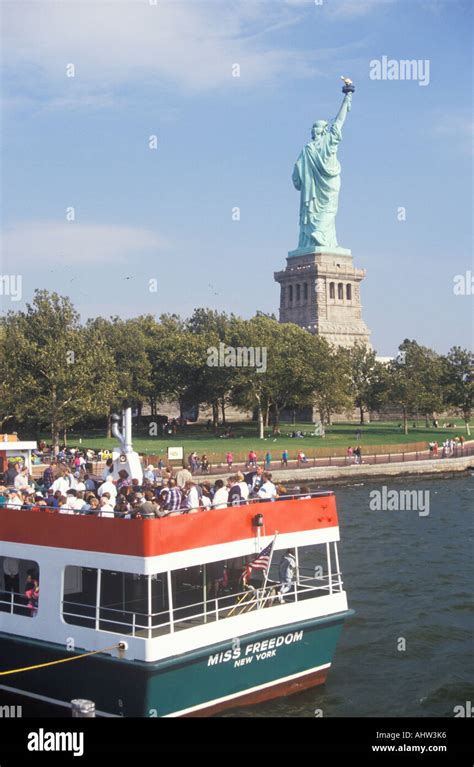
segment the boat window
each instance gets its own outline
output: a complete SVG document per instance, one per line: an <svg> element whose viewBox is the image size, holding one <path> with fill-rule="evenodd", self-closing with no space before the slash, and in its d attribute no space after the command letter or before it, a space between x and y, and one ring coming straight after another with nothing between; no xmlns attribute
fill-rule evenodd
<svg viewBox="0 0 474 767"><path fill-rule="evenodd" d="M149 576L126 572L67 566L64 573L64 587L62 611L64 620L68 623L104 631L120 633L132 633L138 636L144 635L150 624L149 603L153 614L168 610L166 582L165 576L161 574ZM170 619L166 612L166 621L163 617L160 622L166 622ZM154 623L159 622L160 618L155 618Z"/></svg>
<svg viewBox="0 0 474 767"><path fill-rule="evenodd" d="M39 608L39 578L40 572L38 562L14 557L0 556L0 611L28 617L35 617Z"/></svg>
<svg viewBox="0 0 474 767"><path fill-rule="evenodd" d="M97 585L97 569L72 566L67 566L64 571L63 600L62 611L65 622L70 624L94 628L96 619Z"/></svg>
<svg viewBox="0 0 474 767"><path fill-rule="evenodd" d="M130 626L134 626L137 634L148 626L148 576L117 571L101 570L100 583L100 601L99 630L111 631L119 633L128 632Z"/></svg>

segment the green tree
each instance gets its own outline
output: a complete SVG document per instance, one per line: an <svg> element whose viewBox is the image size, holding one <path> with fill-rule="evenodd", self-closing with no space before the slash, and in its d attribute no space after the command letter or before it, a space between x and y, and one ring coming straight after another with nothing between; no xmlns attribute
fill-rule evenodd
<svg viewBox="0 0 474 767"><path fill-rule="evenodd" d="M376 360L376 353L363 344L358 343L346 350L349 362L349 368L350 386L355 406L359 409L360 424L364 424L364 415L365 411L378 410L382 405L384 399L383 395L386 384L386 371L384 366Z"/></svg>
<svg viewBox="0 0 474 767"><path fill-rule="evenodd" d="M468 350L455 346L450 349L447 356L443 358L443 369L442 380L445 402L448 406L456 409L462 416L464 421L467 434L470 435L470 428L469 424L472 414L474 403L474 355Z"/></svg>
<svg viewBox="0 0 474 767"><path fill-rule="evenodd" d="M346 350L342 348L335 348L324 342L326 346L325 354L320 355L320 360L314 374L314 401L319 412L322 425L330 424L334 413L342 410L351 406L353 402L351 395L350 366ZM324 339L317 339L321 342Z"/></svg>
<svg viewBox="0 0 474 767"><path fill-rule="evenodd" d="M211 405L213 426L215 430L218 425L220 408L222 419L222 424L226 424L226 406L229 400L230 391L236 371L232 367L218 366L212 366L208 364L208 359L212 354L214 349L219 350L219 345L227 345L231 322L235 319L233 315L229 316L225 313L205 308L197 308L186 322L186 327L190 332L198 335L203 341L206 347L206 357L200 370L198 383L199 393L199 402Z"/></svg>
<svg viewBox="0 0 474 767"><path fill-rule="evenodd" d="M33 414L36 420L49 424L53 446L58 447L60 432L73 426L86 416L106 414L117 383L114 361L103 335L97 329L80 327L79 317L70 300L55 293L50 294L45 290L36 290L32 305L28 304L25 312L9 312L3 322L2 355L7 361L2 374L2 386L7 393L8 404L17 419L24 420Z"/></svg>
<svg viewBox="0 0 474 767"><path fill-rule="evenodd" d="M190 332L183 321L175 315L161 315L159 324L154 328L150 342L150 359L152 367L152 385L157 396L162 397L169 397L178 403L181 418L187 405L202 402L199 384L201 372L207 358L206 349L206 342L203 336Z"/></svg>
<svg viewBox="0 0 474 767"><path fill-rule="evenodd" d="M136 318L124 320L116 316L108 320L100 317L89 321L87 327L100 333L105 340L113 358L116 372L117 386L111 399L108 420L107 436L110 436L110 416L113 411L121 407L124 400L137 407L140 419L141 410L144 402L152 397L152 366L150 360L151 337L156 324L155 320L150 314Z"/></svg>
<svg viewBox="0 0 474 767"><path fill-rule="evenodd" d="M280 414L283 409L303 405L310 401L314 385L314 372L317 365L317 347L314 337L293 324L280 324L274 319L260 313L250 320L236 320L231 324L229 339L233 348L252 350L258 365L236 368L234 382L231 392L232 402L239 407L252 410L257 412L258 431L259 438L264 439L264 415L268 408L272 412L274 433L279 428Z"/></svg>
<svg viewBox="0 0 474 767"><path fill-rule="evenodd" d="M433 350L419 345L416 341L405 339L399 347L399 353L396 359L390 363L387 369L389 375L386 395L388 401L400 407L403 414L404 433L408 435L408 416L424 413L426 419L442 406L441 385L441 359Z"/></svg>

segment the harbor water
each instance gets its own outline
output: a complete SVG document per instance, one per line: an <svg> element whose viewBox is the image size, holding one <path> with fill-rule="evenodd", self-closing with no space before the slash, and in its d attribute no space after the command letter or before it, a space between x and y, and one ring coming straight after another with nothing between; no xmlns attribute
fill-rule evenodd
<svg viewBox="0 0 474 767"><path fill-rule="evenodd" d="M385 483L365 483L335 487L341 535L339 547L340 562L349 605L357 613L345 623L326 684L289 697L227 712L224 716L349 717L429 717L454 717L454 708L474 701L474 668L472 588L474 572L473 536L474 480L473 475L462 478L427 480L391 479ZM402 490L418 490L419 510L372 510L392 490L397 491L390 505L397 505Z"/></svg>
<svg viewBox="0 0 474 767"><path fill-rule="evenodd" d="M474 701L474 671L472 634L474 614L472 610L474 475L461 478L412 479L406 478L384 482L365 482L335 487L341 534L339 557L349 604L356 614L345 623L326 684L292 696L225 712L224 717L406 717L453 717L455 708ZM23 703L23 716L68 716L67 711L3 693L2 703ZM391 505L400 505L401 491L417 490L418 509L410 510L376 507L388 505L388 492L394 490ZM301 565L313 566L315 562L300 561Z"/></svg>

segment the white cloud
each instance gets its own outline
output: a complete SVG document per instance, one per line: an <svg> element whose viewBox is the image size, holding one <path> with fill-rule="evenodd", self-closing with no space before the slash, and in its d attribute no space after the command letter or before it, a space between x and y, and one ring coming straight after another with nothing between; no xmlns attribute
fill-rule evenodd
<svg viewBox="0 0 474 767"><path fill-rule="evenodd" d="M136 81L149 85L170 84L193 90L233 85L236 81L231 75L232 64L239 63L242 69L239 84L246 85L257 83L282 75L291 63L292 73L310 74L311 69L307 54L272 46L263 40L267 31L295 23L295 12L281 3L240 1L227 3L189 0L158 0L155 6L144 0L82 2L78 0L12 2L3 0L3 34L4 60L21 89L36 93L42 87L50 99L82 99L84 91L99 89L107 92ZM75 64L75 77L66 77L67 64Z"/></svg>
<svg viewBox="0 0 474 767"><path fill-rule="evenodd" d="M19 271L33 267L74 267L77 271L83 266L132 263L143 253L154 254L163 247L164 242L155 232L142 228L112 225L84 224L76 222L59 223L52 221L27 221L17 223L5 229L1 236L1 247L3 262L2 269Z"/></svg>

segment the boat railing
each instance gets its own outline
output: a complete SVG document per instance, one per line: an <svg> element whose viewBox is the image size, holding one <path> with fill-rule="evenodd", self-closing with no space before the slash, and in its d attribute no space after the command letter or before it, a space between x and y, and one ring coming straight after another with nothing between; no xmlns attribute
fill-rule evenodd
<svg viewBox="0 0 474 767"><path fill-rule="evenodd" d="M2 591L0 588L0 612L4 612L12 614L29 615L35 614L28 606L29 600L24 593L11 591Z"/></svg>
<svg viewBox="0 0 474 767"><path fill-rule="evenodd" d="M105 606L98 608L94 605L62 600L62 617L69 623L76 623L79 619L85 626L98 630L119 633L124 631L134 637L148 639L214 622L246 613L287 603L294 603L311 598L338 593L343 590L343 583L340 571L322 577L300 576L299 582L294 582L287 592L282 593L281 582L268 580L266 586L259 588L249 587L237 593L226 594L205 600L157 612L146 613ZM80 612L80 608L85 608L86 612Z"/></svg>
<svg viewBox="0 0 474 767"><path fill-rule="evenodd" d="M246 499L238 499L231 502L208 506L201 506L195 509L179 509L175 511L170 511L162 517L173 517L197 511L224 510L239 507L246 507L250 505L293 500L305 500L333 495L333 491L311 491L304 493L285 493L272 498L261 498L257 496L250 496ZM47 504L43 505L32 504L27 508L7 503L1 509L18 512L31 511L50 514L54 516L59 515L64 517L73 516L84 516L100 518L104 520L117 519L126 519L132 521L141 518L137 516L132 516L140 513L139 507L126 512L114 512L114 516L101 516L100 509L96 511L86 510L74 510L68 507L58 508ZM160 518L146 518L158 522Z"/></svg>

